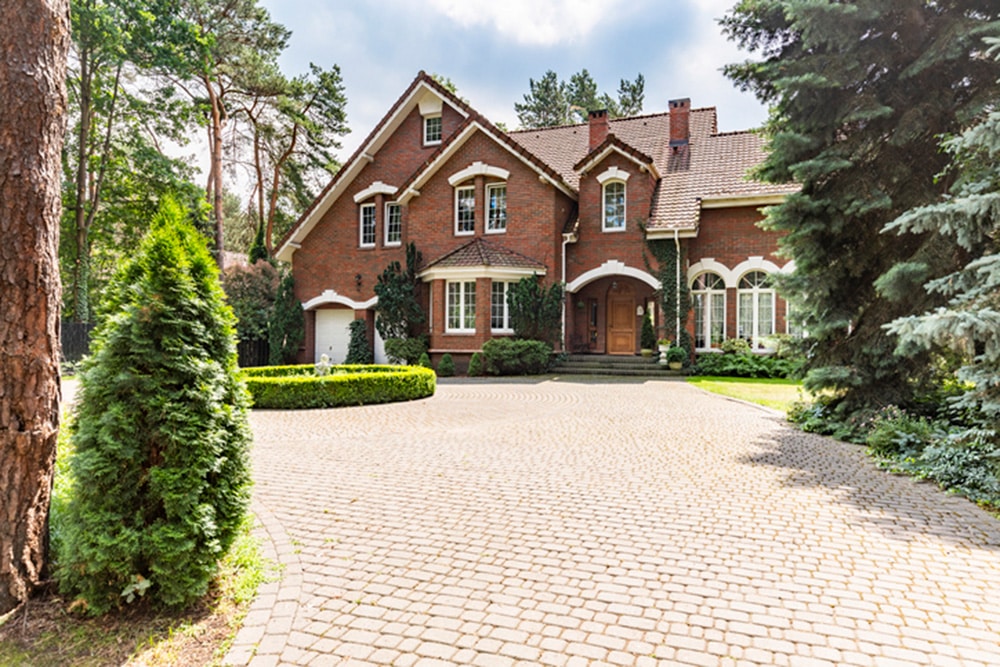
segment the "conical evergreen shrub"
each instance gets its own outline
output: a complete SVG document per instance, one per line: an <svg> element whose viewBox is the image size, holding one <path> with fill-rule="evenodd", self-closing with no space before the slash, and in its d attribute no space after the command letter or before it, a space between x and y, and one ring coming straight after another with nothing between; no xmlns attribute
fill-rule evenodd
<svg viewBox="0 0 1000 667"><path fill-rule="evenodd" d="M248 447L251 439L247 416L250 398L238 377L234 318L219 284L218 271L202 237L187 223L177 204L164 203L138 253L114 277L92 345L92 354L84 363L71 435L75 451L70 460L71 489L65 512L58 522L57 572L63 592L74 595L89 613L102 613L142 595L166 606L181 606L205 594L221 557L230 547L249 501Z"/></svg>

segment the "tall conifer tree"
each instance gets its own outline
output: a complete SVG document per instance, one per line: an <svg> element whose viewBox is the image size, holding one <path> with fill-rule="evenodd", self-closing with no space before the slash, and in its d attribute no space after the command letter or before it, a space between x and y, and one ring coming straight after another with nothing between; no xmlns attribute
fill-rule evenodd
<svg viewBox="0 0 1000 667"><path fill-rule="evenodd" d="M927 280L953 271L960 257L954 246L923 232L899 236L881 233L885 225L907 210L934 201L948 186L935 178L947 164L947 157L937 150L937 138L968 126L997 95L997 64L984 57L983 36L997 34L1000 3L977 0L864 0L848 3L801 0L743 0L721 21L726 32L744 48L761 53L762 59L727 66L726 73L741 88L753 92L773 109L767 125L771 151L757 175L770 182L799 181L803 189L769 212L766 227L783 234L782 250L795 261L796 271L778 284L793 305L793 316L806 322L811 346L807 387L836 389L844 411L890 403L907 405L932 371L923 351L894 355L897 339L884 325L900 317L929 310L943 301L941 295L920 289ZM895 267L892 290L877 290L875 281Z"/></svg>

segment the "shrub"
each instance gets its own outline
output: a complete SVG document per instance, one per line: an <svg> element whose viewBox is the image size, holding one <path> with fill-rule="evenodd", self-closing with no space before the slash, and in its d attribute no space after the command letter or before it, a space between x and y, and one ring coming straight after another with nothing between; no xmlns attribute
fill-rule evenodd
<svg viewBox="0 0 1000 667"><path fill-rule="evenodd" d="M481 352L477 351L471 357L467 370L467 375L471 377L475 377L483 375L483 356Z"/></svg>
<svg viewBox="0 0 1000 667"><path fill-rule="evenodd" d="M738 353L728 354L707 353L698 355L696 369L697 375L760 378L783 378L794 377L801 366L801 361L793 359L780 359L766 355L746 354Z"/></svg>
<svg viewBox="0 0 1000 667"><path fill-rule="evenodd" d="M226 296L236 318L236 329L241 341L269 339L269 323L280 286L280 278L277 270L264 259L250 265L234 265L226 268L222 276L222 282Z"/></svg>
<svg viewBox="0 0 1000 667"><path fill-rule="evenodd" d="M345 363L350 365L363 364L372 364L372 353L368 338L366 321L362 319L355 319L349 326L350 339L347 353Z"/></svg>
<svg viewBox="0 0 1000 667"><path fill-rule="evenodd" d="M313 365L253 368L242 370L247 386L253 396L255 407L265 409L292 409L325 408L412 400L433 395L436 387L436 377L433 371L425 368L410 366L372 365L364 366L334 365L327 376L316 376L313 372Z"/></svg>
<svg viewBox="0 0 1000 667"><path fill-rule="evenodd" d="M926 419L914 417L895 406L888 406L875 415L865 441L870 453L881 458L900 456L907 457L919 454L938 435L932 423Z"/></svg>
<svg viewBox="0 0 1000 667"><path fill-rule="evenodd" d="M182 606L205 594L220 559L230 547L245 514L249 498L247 451L251 437L247 419L249 398L238 373L233 314L219 285L218 271L202 237L184 219L178 205L165 202L137 253L118 271L110 286L88 360L80 376L79 399L70 434L75 452L69 459L70 498L63 512L57 574L62 591L74 595L88 613L103 613L141 595L167 606Z"/></svg>
<svg viewBox="0 0 1000 667"><path fill-rule="evenodd" d="M392 338L385 340L385 350L388 357L391 362L397 364L417 364L422 355L427 352L427 346L425 338L421 337L414 338Z"/></svg>
<svg viewBox="0 0 1000 667"><path fill-rule="evenodd" d="M494 375L531 375L543 373L549 368L551 362L552 348L550 344L540 341L503 338L496 338L486 342L482 349L485 371Z"/></svg>
<svg viewBox="0 0 1000 667"><path fill-rule="evenodd" d="M417 365L424 368L433 369L433 368L428 352L423 352L420 356L418 360Z"/></svg>
<svg viewBox="0 0 1000 667"><path fill-rule="evenodd" d="M304 338L305 329L303 307L294 294L294 278L289 270L280 281L268 325L269 353L269 363L273 365L287 364L294 361Z"/></svg>
<svg viewBox="0 0 1000 667"><path fill-rule="evenodd" d="M721 342L720 348L724 354L737 354L750 355L752 351L749 341L739 338L729 338Z"/></svg>
<svg viewBox="0 0 1000 667"><path fill-rule="evenodd" d="M655 349L657 346L657 341L655 331L650 317L646 316L643 319L640 335L640 347L643 349Z"/></svg>
<svg viewBox="0 0 1000 667"><path fill-rule="evenodd" d="M560 338L562 323L562 310L564 298L563 286L558 283L551 285L547 290L541 287L540 281L537 275L530 278L526 277L509 287L507 299L512 327L517 338L547 342L551 346Z"/></svg>
<svg viewBox="0 0 1000 667"><path fill-rule="evenodd" d="M442 357L438 366L437 373L439 377L452 377L455 373L455 365L452 356L446 352Z"/></svg>

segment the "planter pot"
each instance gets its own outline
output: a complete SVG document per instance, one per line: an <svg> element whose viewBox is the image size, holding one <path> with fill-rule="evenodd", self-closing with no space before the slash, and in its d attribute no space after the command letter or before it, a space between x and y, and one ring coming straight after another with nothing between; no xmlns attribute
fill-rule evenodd
<svg viewBox="0 0 1000 667"><path fill-rule="evenodd" d="M681 370L683 366L683 362L677 361L671 361L667 363L670 370Z"/></svg>
<svg viewBox="0 0 1000 667"><path fill-rule="evenodd" d="M650 349L641 349L640 352L641 356L646 358L650 358L654 352Z"/></svg>

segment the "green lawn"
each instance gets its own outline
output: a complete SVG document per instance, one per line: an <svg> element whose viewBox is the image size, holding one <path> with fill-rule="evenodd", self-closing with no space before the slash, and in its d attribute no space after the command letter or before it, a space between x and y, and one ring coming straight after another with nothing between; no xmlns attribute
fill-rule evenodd
<svg viewBox="0 0 1000 667"><path fill-rule="evenodd" d="M799 381L780 379L766 379L702 376L688 378L688 383L711 392L748 401L785 412L796 402L806 400L808 396Z"/></svg>

